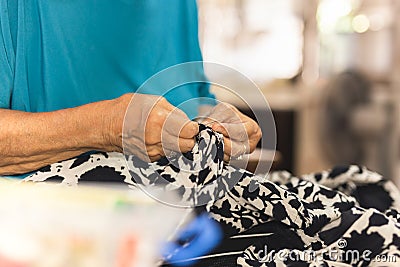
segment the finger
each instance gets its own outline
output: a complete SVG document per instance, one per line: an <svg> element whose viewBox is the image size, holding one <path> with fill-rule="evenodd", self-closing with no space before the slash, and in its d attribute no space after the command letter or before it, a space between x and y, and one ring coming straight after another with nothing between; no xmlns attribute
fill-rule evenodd
<svg viewBox="0 0 400 267"><path fill-rule="evenodd" d="M137 157L141 160L145 162L152 162L152 161L146 153L142 153L141 151L139 152L138 152L134 155Z"/></svg>
<svg viewBox="0 0 400 267"><path fill-rule="evenodd" d="M224 156L223 161L227 163L229 163L231 158L230 155L229 155L225 153L224 152Z"/></svg>
<svg viewBox="0 0 400 267"><path fill-rule="evenodd" d="M190 121L186 114L181 111L182 110L176 109L174 111L170 113L164 122L163 127L163 132L165 132L171 135L184 138L192 138L196 135L197 135L199 130L198 125L196 122Z"/></svg>
<svg viewBox="0 0 400 267"><path fill-rule="evenodd" d="M178 142L173 142L166 144L164 144L165 149L168 150L172 151L185 153L191 151L193 148L195 144L195 139L191 139L177 138L175 137L177 141Z"/></svg>
<svg viewBox="0 0 400 267"><path fill-rule="evenodd" d="M150 162L154 162L157 161L163 157L160 155L155 155L157 156L148 157L150 158Z"/></svg>
<svg viewBox="0 0 400 267"><path fill-rule="evenodd" d="M145 138L145 143L148 145L153 145L159 143L162 137L163 133L168 133L175 136L179 136L185 138L191 138L198 134L199 129L197 123L189 120L189 119L184 112L176 108L171 111L167 109L158 112L155 117L152 117L153 121L152 122L158 121L158 123L151 125L153 126L146 125ZM158 127L161 127L160 131Z"/></svg>
<svg viewBox="0 0 400 267"><path fill-rule="evenodd" d="M136 156L140 159L145 162L153 162L158 160L165 156L164 151L163 152L162 148L158 148L157 145L151 145L149 148L147 145L146 149L141 150L136 152L135 155Z"/></svg>
<svg viewBox="0 0 400 267"><path fill-rule="evenodd" d="M190 139L179 138L179 148L182 153L184 153L188 152L192 150L195 144L195 140L194 138Z"/></svg>
<svg viewBox="0 0 400 267"><path fill-rule="evenodd" d="M161 143L157 143L159 144L146 146L146 151L148 156L151 157L163 156L165 155L163 147Z"/></svg>
<svg viewBox="0 0 400 267"><path fill-rule="evenodd" d="M215 131L224 135L224 136L229 138L229 135L228 130L220 123L217 122L213 123L210 127Z"/></svg>
<svg viewBox="0 0 400 267"><path fill-rule="evenodd" d="M151 129L150 127L146 127L145 132L145 139L144 141L146 145L155 145L159 143L161 139L162 135L162 131L160 130Z"/></svg>
<svg viewBox="0 0 400 267"><path fill-rule="evenodd" d="M215 127L218 132L221 130L223 133L225 138L230 138L228 139L234 141L238 144L241 143L241 151L245 151L246 153L250 153L254 151L257 145L260 140L262 135L261 130L257 124L254 125L257 127L250 126L250 123L246 123L239 127L235 128L236 125L226 125ZM243 126L245 125L246 130L243 129L239 134L236 130ZM223 128L217 128L221 126ZM226 134L230 134L227 137ZM242 154L245 152L240 152ZM231 130L227 130L227 128ZM235 152L232 153L235 154Z"/></svg>
<svg viewBox="0 0 400 267"><path fill-rule="evenodd" d="M257 145L261 139L262 135L262 131L261 130L258 126L254 134L250 136L249 141L249 153L251 153L256 149Z"/></svg>
<svg viewBox="0 0 400 267"><path fill-rule="evenodd" d="M188 122L187 122L179 133L179 137L187 139L193 139L199 132L199 126L197 122L190 121Z"/></svg>
<svg viewBox="0 0 400 267"><path fill-rule="evenodd" d="M226 137L228 137L233 140L244 142L244 141L248 141L249 137L248 132L251 132L247 123L216 123L211 126L213 130L222 134Z"/></svg>
<svg viewBox="0 0 400 267"><path fill-rule="evenodd" d="M180 138L169 134L165 134L162 139L162 144L165 150L169 151L173 151L185 153L186 152L191 151L195 144L195 139L193 138ZM168 151L167 153L164 154L168 154Z"/></svg>
<svg viewBox="0 0 400 267"><path fill-rule="evenodd" d="M230 156L231 157L236 157L240 156L249 152L248 150L249 144L246 142L240 142L232 140L228 138L224 137L224 153Z"/></svg>
<svg viewBox="0 0 400 267"><path fill-rule="evenodd" d="M157 160L161 158L163 153L162 152L162 148L160 149L155 145L145 146L144 144L131 142L132 143L124 143L124 154L127 155L134 155L141 160L145 162L152 162Z"/></svg>

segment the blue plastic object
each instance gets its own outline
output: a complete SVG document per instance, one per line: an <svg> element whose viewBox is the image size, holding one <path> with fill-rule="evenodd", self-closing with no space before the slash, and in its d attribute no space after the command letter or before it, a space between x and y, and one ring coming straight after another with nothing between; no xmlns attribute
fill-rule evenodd
<svg viewBox="0 0 400 267"><path fill-rule="evenodd" d="M191 222L179 233L176 241L167 243L162 250L162 254L166 262L167 262L174 266L189 266L197 261L192 259L198 257L205 255L218 245L222 239L222 231L219 225L205 214L200 215L202 216L197 217Z"/></svg>

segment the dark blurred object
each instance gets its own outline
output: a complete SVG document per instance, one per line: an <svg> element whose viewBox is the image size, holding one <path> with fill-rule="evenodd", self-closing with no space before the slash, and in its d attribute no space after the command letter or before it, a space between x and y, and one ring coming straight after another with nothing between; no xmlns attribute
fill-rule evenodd
<svg viewBox="0 0 400 267"><path fill-rule="evenodd" d="M274 170L285 170L294 173L294 168L295 160L294 155L296 127L296 111L292 110L272 110L275 120L277 135L277 151L279 151L281 155L282 159L275 164Z"/></svg>
<svg viewBox="0 0 400 267"><path fill-rule="evenodd" d="M335 163L361 163L363 160L364 151L362 143L353 130L352 123L352 116L355 110L362 106L370 104L371 83L361 74L354 71L347 71L336 75L332 78L324 89L324 93L321 117L321 133L322 141L321 143L328 158Z"/></svg>
<svg viewBox="0 0 400 267"><path fill-rule="evenodd" d="M387 107L381 103L374 101L372 83L364 75L356 71L347 71L338 74L332 78L324 89L321 106L320 122L321 128L320 127L321 146L328 160L333 164L362 164L370 167L379 165L377 161L382 157L382 141L387 131Z"/></svg>
<svg viewBox="0 0 400 267"><path fill-rule="evenodd" d="M295 130L296 112L292 110L272 110L272 113L275 120L277 143L275 157L271 166L271 170L286 170L290 172L294 172L294 164ZM257 163L250 160L246 169L252 172L256 169ZM247 109L240 109L244 114L254 119L255 119L254 113ZM268 129L263 129L263 138L268 138ZM257 147L260 148L262 143L260 141Z"/></svg>

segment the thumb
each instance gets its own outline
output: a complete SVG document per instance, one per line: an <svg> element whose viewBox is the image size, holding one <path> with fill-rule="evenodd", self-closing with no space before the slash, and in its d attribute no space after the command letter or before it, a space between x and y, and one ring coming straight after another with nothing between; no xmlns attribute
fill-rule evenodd
<svg viewBox="0 0 400 267"><path fill-rule="evenodd" d="M240 141L247 141L249 138L247 134L246 128L244 123L216 123L212 125L212 129L217 132L218 132L229 138L233 140Z"/></svg>
<svg viewBox="0 0 400 267"><path fill-rule="evenodd" d="M183 127L180 132L179 135L179 137L183 138L187 138L187 139L195 137L199 132L199 126L197 122L192 121L188 121Z"/></svg>

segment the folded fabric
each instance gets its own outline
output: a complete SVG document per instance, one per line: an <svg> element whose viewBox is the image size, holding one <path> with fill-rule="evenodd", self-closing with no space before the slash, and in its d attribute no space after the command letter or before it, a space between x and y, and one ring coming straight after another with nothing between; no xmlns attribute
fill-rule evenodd
<svg viewBox="0 0 400 267"><path fill-rule="evenodd" d="M117 153L96 153L53 164L42 169L24 180L31 181L45 181L58 180L64 184L73 185L83 181L115 181L124 182L133 187L140 187L145 190L149 187L161 187L165 190L178 193L182 201L177 204L203 208L223 227L226 239L232 238L240 234L245 234L255 227L260 227L266 232L271 233L271 237L259 239L245 248L236 257L238 266L268 266L273 263L283 266L296 266L301 263L306 266L335 265L354 266L374 265L377 258L400 256L400 236L398 220L400 207L399 193L392 183L383 179L380 175L358 166L337 167L330 171L295 177L286 172L274 172L265 177L256 176L244 170L223 163L223 140L220 135L204 125L200 125L200 132L195 146L191 152L178 155L151 163L144 162L132 155L127 156ZM340 257L332 258L331 251L339 251ZM365 253L369 257L359 257ZM307 256L312 252L312 257Z"/></svg>

